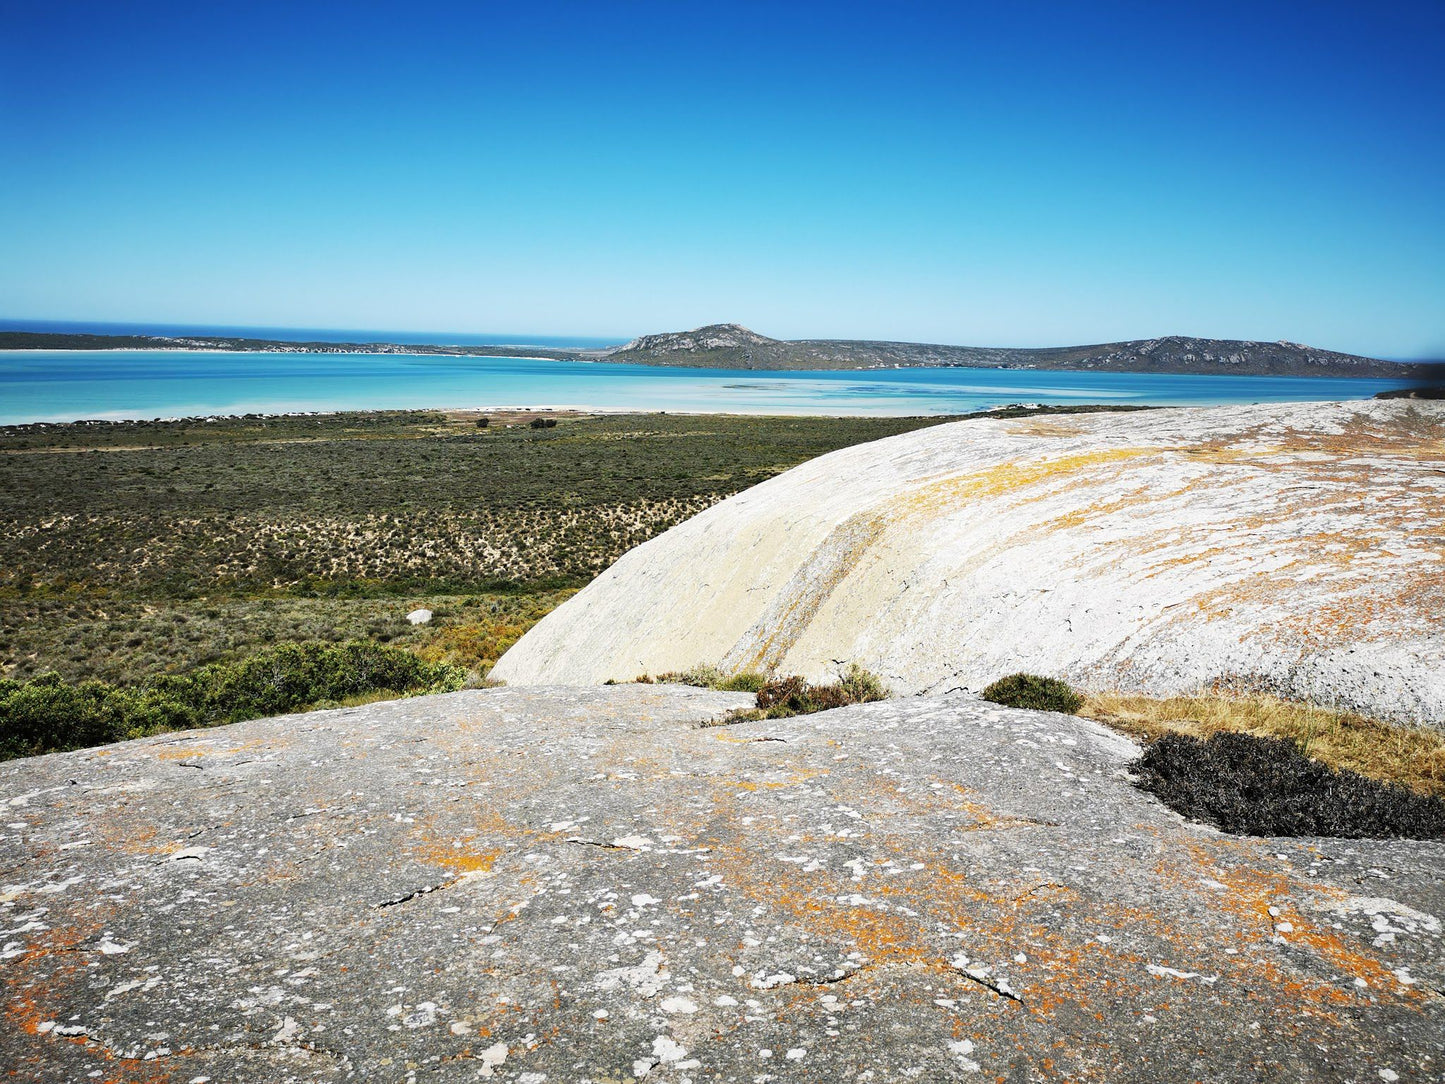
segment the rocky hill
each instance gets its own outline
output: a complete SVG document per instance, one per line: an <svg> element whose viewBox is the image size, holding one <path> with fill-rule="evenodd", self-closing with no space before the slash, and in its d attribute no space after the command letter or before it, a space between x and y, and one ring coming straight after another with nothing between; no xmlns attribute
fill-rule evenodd
<svg viewBox="0 0 1445 1084"><path fill-rule="evenodd" d="M718 324L686 332L645 335L607 353L607 360L639 364L772 370L846 369L936 366L1252 375L1407 378L1414 372L1411 366L1289 343L1206 339L1178 336L1099 345L1035 349L970 347L893 342L837 340L775 340L735 324Z"/></svg>
<svg viewBox="0 0 1445 1084"><path fill-rule="evenodd" d="M609 361L649 365L768 370L803 370L949 366L1023 369L1410 379L1422 374L1425 367L1339 353L1291 343L1204 339L1179 336L1100 345L1050 348L996 348L847 340L776 340L735 324L716 324L684 332L645 335L610 350L513 345L456 345L272 340L223 336L179 337L0 331L0 350L190 349L300 353L401 353L456 356L524 356L553 360Z"/></svg>
<svg viewBox="0 0 1445 1084"><path fill-rule="evenodd" d="M254 722L0 764L2 1064L10 1081L264 1084L347 1081L387 1084L829 1081L1439 1081L1445 1068L1444 852L1437 842L1232 838L1182 820L1128 782L1133 744L1079 718L1002 708L966 697L891 701L780 721L702 727L751 698L661 685L586 689L492 689Z"/></svg>
<svg viewBox="0 0 1445 1084"><path fill-rule="evenodd" d="M500 660L492 675L509 682L591 684L712 664L727 670L775 670L823 681L849 661L874 671L899 693L975 690L1020 669L1060 677L1086 688L1173 694L1220 686L1260 689L1386 718L1445 725L1445 403L1393 400L1071 415L951 423L833 452L744 491L633 550L534 628Z"/></svg>

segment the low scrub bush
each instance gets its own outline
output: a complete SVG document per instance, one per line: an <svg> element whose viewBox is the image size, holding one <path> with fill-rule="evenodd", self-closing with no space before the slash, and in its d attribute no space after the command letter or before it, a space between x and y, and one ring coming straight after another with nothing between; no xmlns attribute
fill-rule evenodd
<svg viewBox="0 0 1445 1084"><path fill-rule="evenodd" d="M698 665L688 670L663 673L655 678L638 678L645 683L665 683L682 684L725 691L758 693L768 682L764 675L749 671L729 675L712 665Z"/></svg>
<svg viewBox="0 0 1445 1084"><path fill-rule="evenodd" d="M1256 836L1330 836L1350 838L1445 839L1445 801L1392 784L1380 782L1347 770L1335 770L1303 756L1292 741L1222 731L1205 740L1178 734L1166 734L1148 746L1136 766L1137 784L1186 817L1210 823L1228 832Z"/></svg>
<svg viewBox="0 0 1445 1084"><path fill-rule="evenodd" d="M983 690L981 698L1008 707L1073 714L1083 705L1085 699L1064 682L1057 679L1024 673L1015 673L994 682Z"/></svg>
<svg viewBox="0 0 1445 1084"><path fill-rule="evenodd" d="M282 644L235 663L211 664L182 675L162 675L138 687L122 687L91 679L73 685L50 673L28 681L0 680L0 760L81 748L167 731L220 724L295 711L320 703L335 704L376 694L450 691L461 687L467 674L459 668L425 661L402 649L358 642L341 645Z"/></svg>
<svg viewBox="0 0 1445 1084"><path fill-rule="evenodd" d="M743 713L745 718L782 718L886 699L889 692L877 677L855 664L842 674L837 682L821 685L811 685L798 676L769 680L757 691L757 713Z"/></svg>
<svg viewBox="0 0 1445 1084"><path fill-rule="evenodd" d="M1409 726L1368 718L1351 712L1261 695L1240 696L1202 695L1159 698L1120 693L1090 693L1079 713L1147 744L1167 734L1178 733L1204 740L1219 732L1245 732L1261 738L1278 738L1291 742L1301 754L1333 768L1343 768L1380 781L1406 786L1416 791L1445 798L1445 733L1427 727Z"/></svg>

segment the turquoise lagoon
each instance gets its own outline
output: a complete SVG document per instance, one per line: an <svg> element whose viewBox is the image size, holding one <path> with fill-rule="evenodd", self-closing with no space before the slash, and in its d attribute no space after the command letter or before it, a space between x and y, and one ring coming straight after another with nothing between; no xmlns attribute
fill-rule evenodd
<svg viewBox="0 0 1445 1084"><path fill-rule="evenodd" d="M416 408L578 408L603 410L905 416L963 413L1015 402L1188 405L1366 398L1381 390L1406 386L1402 380L1173 375L957 368L929 368L802 372L768 372L658 367L542 359L391 354L328 354L121 350L117 351L0 351L0 424L87 419L144 419L258 413Z"/></svg>

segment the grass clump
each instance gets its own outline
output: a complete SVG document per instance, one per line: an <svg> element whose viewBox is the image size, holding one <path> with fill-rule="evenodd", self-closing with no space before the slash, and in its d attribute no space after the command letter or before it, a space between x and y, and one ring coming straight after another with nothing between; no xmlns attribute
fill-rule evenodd
<svg viewBox="0 0 1445 1084"><path fill-rule="evenodd" d="M1372 779L1407 787L1417 792L1445 798L1445 732L1395 725L1353 714L1266 696L1239 697L1207 696L1159 698L1111 693L1089 694L1079 713L1135 738L1150 743L1172 733L1204 739L1218 733L1235 732L1288 741L1303 755L1333 768L1349 770Z"/></svg>
<svg viewBox="0 0 1445 1084"><path fill-rule="evenodd" d="M1025 673L1016 673L992 682L981 694L983 699L1008 707L1073 714L1083 705L1085 699L1062 680Z"/></svg>
<svg viewBox="0 0 1445 1084"><path fill-rule="evenodd" d="M714 666L701 664L686 671L674 671L661 674L654 678L639 678L645 683L664 683L681 684L721 691L758 693L768 682L764 675L750 671L727 674Z"/></svg>
<svg viewBox="0 0 1445 1084"><path fill-rule="evenodd" d="M1336 770L1302 755L1292 741L1228 731L1215 733L1206 740L1178 733L1167 733L1149 745L1136 765L1137 784L1186 817L1211 823L1228 832L1257 836L1327 836L1351 838L1445 839L1445 801L1347 770Z"/></svg>
<svg viewBox="0 0 1445 1084"><path fill-rule="evenodd" d="M238 662L207 665L187 674L162 675L138 687L124 687L97 680L68 683L54 673L23 681L0 679L0 760L89 747L173 730L195 728L296 711L319 704L332 706L394 694L453 691L463 686L467 671L446 664L430 663L401 648L360 642L334 646L281 644Z"/></svg>

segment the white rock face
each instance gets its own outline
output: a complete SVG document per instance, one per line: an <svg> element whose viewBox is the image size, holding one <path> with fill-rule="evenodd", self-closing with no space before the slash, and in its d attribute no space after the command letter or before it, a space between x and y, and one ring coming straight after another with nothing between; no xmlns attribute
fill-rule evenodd
<svg viewBox="0 0 1445 1084"><path fill-rule="evenodd" d="M491 673L512 684L589 684L711 663L728 670L772 670L821 680L851 661L875 670L899 693L970 691L1019 669L1066 678L1082 687L1168 694L1210 689L1263 689L1396 719L1445 725L1445 406L1421 401L1364 401L984 420L945 425L839 451L808 462L708 510L629 553L520 640Z"/></svg>
<svg viewBox="0 0 1445 1084"><path fill-rule="evenodd" d="M406 618L411 625L421 625L429 623L433 617L433 613L430 609L420 608L407 613Z"/></svg>

